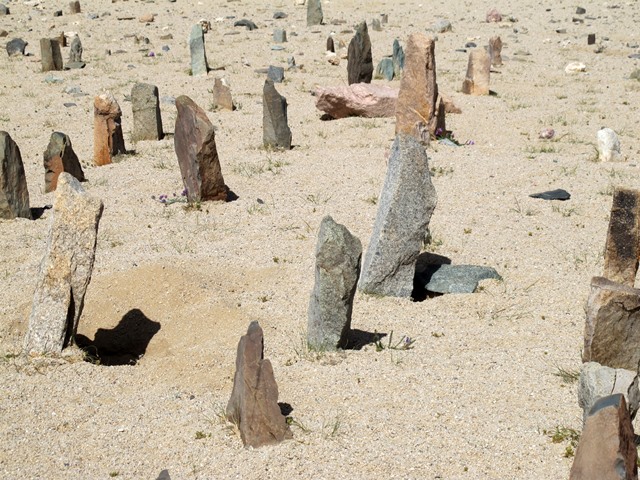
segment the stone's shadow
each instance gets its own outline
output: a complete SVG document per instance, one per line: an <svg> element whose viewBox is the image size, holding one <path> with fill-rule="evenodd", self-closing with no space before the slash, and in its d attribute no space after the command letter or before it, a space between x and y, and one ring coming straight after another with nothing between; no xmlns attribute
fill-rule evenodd
<svg viewBox="0 0 640 480"><path fill-rule="evenodd" d="M278 402L278 404L280 408L281 414L286 417L290 415L293 411L293 408L289 403L285 402Z"/></svg>
<svg viewBox="0 0 640 480"><path fill-rule="evenodd" d="M413 290L410 298L415 302L421 302L429 298L433 298L443 294L428 291L425 286L430 279L431 273L428 272L430 266L435 265L451 264L452 260L448 257L429 252L423 252L418 257L416 264L413 285Z"/></svg>
<svg viewBox="0 0 640 480"><path fill-rule="evenodd" d="M346 346L343 348L346 350L360 350L367 345L374 344L378 341L387 336L387 333L373 332L369 332L356 329L352 329L349 333L348 341Z"/></svg>
<svg viewBox="0 0 640 480"><path fill-rule="evenodd" d="M76 335L75 340L76 344L88 354L90 358L97 358L100 364L108 366L129 365L135 365L144 354L151 340L161 327L160 323L150 320L140 309L132 309L124 315L118 325L112 329L97 329L93 342L83 335Z"/></svg>
<svg viewBox="0 0 640 480"><path fill-rule="evenodd" d="M227 192L227 196L226 203L229 203L235 201L239 199L239 196L231 190L229 189Z"/></svg>
<svg viewBox="0 0 640 480"><path fill-rule="evenodd" d="M50 205L46 205L42 207L34 207L30 208L32 219L35 220L41 218L45 211L52 208L54 206Z"/></svg>

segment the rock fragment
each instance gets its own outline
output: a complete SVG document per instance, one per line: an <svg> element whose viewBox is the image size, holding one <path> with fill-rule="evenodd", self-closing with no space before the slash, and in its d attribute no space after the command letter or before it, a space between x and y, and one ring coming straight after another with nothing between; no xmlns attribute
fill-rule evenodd
<svg viewBox="0 0 640 480"><path fill-rule="evenodd" d="M24 167L19 147L7 132L0 131L0 218L5 219L13 219L18 217L32 219L30 208L29 197Z"/></svg>
<svg viewBox="0 0 640 480"><path fill-rule="evenodd" d="M59 175L63 172L68 173L81 182L85 181L85 177L79 160L73 149L70 138L66 134L59 132L52 132L49 143L44 155L45 183L45 193L51 192L56 190Z"/></svg>

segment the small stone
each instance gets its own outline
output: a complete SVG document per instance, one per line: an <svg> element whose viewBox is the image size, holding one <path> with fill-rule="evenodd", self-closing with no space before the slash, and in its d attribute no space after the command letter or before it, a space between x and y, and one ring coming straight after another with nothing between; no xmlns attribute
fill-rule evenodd
<svg viewBox="0 0 640 480"><path fill-rule="evenodd" d="M283 19L288 17L289 16L285 13L281 11L278 11L274 13L273 18L276 19Z"/></svg>
<svg viewBox="0 0 640 480"><path fill-rule="evenodd" d="M162 139L164 135L163 131L159 101L159 94L157 86L144 83L136 83L132 88L131 94L133 118L133 125L132 140L136 142L143 140L158 140Z"/></svg>
<svg viewBox="0 0 640 480"><path fill-rule="evenodd" d="M63 70L63 64L60 46L59 42L55 39L44 38L40 40L41 56L42 72Z"/></svg>
<svg viewBox="0 0 640 480"><path fill-rule="evenodd" d="M326 51L331 52L335 52L335 49L334 40L332 36L328 36L330 37L327 37L326 46Z"/></svg>
<svg viewBox="0 0 640 480"><path fill-rule="evenodd" d="M594 45L596 42L596 34L592 33L593 34L588 34L587 40L587 44L590 45Z"/></svg>
<svg viewBox="0 0 640 480"><path fill-rule="evenodd" d="M6 50L9 57L16 56L20 56L24 55L26 46L29 44L20 38L14 38L6 44Z"/></svg>
<svg viewBox="0 0 640 480"><path fill-rule="evenodd" d="M287 42L287 40L286 31L282 29L275 29L273 33L273 41L276 43L282 43Z"/></svg>
<svg viewBox="0 0 640 480"><path fill-rule="evenodd" d="M489 95L490 91L489 87L490 81L490 72L491 60L488 53L485 49L476 49L470 52L466 76L462 88L462 92L466 94L477 95Z"/></svg>
<svg viewBox="0 0 640 480"><path fill-rule="evenodd" d="M45 173L44 177L45 183L45 194L56 190L59 175L63 172L68 173L81 182L85 182L85 177L79 160L73 149L70 138L66 134L59 132L54 132L51 136L47 149L44 153L44 165Z"/></svg>
<svg viewBox="0 0 640 480"><path fill-rule="evenodd" d="M126 153L121 123L121 110L114 96L110 93L104 93L95 97L94 102L94 165L99 166L112 163L112 157L116 155Z"/></svg>
<svg viewBox="0 0 640 480"><path fill-rule="evenodd" d="M392 58L384 57L379 63L374 74L374 79L384 79L388 81L393 80L394 76L394 66Z"/></svg>
<svg viewBox="0 0 640 480"><path fill-rule="evenodd" d="M539 136L540 139L550 139L554 137L555 133L554 129L550 128L545 128L540 131Z"/></svg>
<svg viewBox="0 0 640 480"><path fill-rule="evenodd" d="M74 63L78 62L78 63L82 62L83 47L80 38L76 35L71 43L69 57L69 63Z"/></svg>
<svg viewBox="0 0 640 480"><path fill-rule="evenodd" d="M571 197L570 193L563 189L557 189L555 190L547 191L539 193L530 194L529 197L534 198L546 200L556 200L565 201L570 199Z"/></svg>
<svg viewBox="0 0 640 480"><path fill-rule="evenodd" d="M0 218L5 219L13 219L18 217L30 219L32 218L30 209L29 196L24 167L19 147L7 132L0 131Z"/></svg>
<svg viewBox="0 0 640 480"><path fill-rule="evenodd" d="M370 118L383 117L393 117L396 112L398 90L384 85L359 83L348 86L328 87L317 87L315 91L316 101L316 108L326 113L332 118L337 119L353 116L358 116Z"/></svg>
<svg viewBox="0 0 640 480"><path fill-rule="evenodd" d="M323 16L322 5L321 0L307 0L307 26L321 25L323 21Z"/></svg>
<svg viewBox="0 0 640 480"><path fill-rule="evenodd" d="M216 109L223 109L233 111L235 107L232 99L231 90L227 83L226 79L216 78L214 82L214 86L212 91L213 97L213 107Z"/></svg>
<svg viewBox="0 0 640 480"><path fill-rule="evenodd" d="M381 19L380 19L382 24L387 24L388 22L388 14L380 14Z"/></svg>
<svg viewBox="0 0 640 480"><path fill-rule="evenodd" d="M189 40L190 53L191 57L191 72L192 76L202 75L206 75L209 69L206 56L204 34L200 24L195 24L192 28Z"/></svg>
<svg viewBox="0 0 640 480"><path fill-rule="evenodd" d="M254 30L258 28L255 23L250 20L246 19L242 19L240 20L239 20L234 23L234 27L240 26L244 26L245 27L250 31Z"/></svg>
<svg viewBox="0 0 640 480"><path fill-rule="evenodd" d="M383 30L379 19L373 19L371 23L371 27L373 31L377 31L379 32Z"/></svg>
<svg viewBox="0 0 640 480"><path fill-rule="evenodd" d="M54 10L53 16L56 17L61 17L63 14L62 10L56 10L55 12Z"/></svg>
<svg viewBox="0 0 640 480"><path fill-rule="evenodd" d="M72 14L76 14L81 13L81 8L80 3L78 0L74 0L69 3L69 13Z"/></svg>
<svg viewBox="0 0 640 480"><path fill-rule="evenodd" d="M0 4L0 16L10 15L10 11L9 9L6 5L2 4Z"/></svg>
<svg viewBox="0 0 640 480"><path fill-rule="evenodd" d="M576 10L576 14L581 15L585 14L586 13L586 9L582 7L577 7Z"/></svg>
<svg viewBox="0 0 640 480"><path fill-rule="evenodd" d="M288 125L287 112L287 103L286 98L280 95L277 91L272 80L266 79L263 90L263 147L290 150L291 148L292 134Z"/></svg>
<svg viewBox="0 0 640 480"><path fill-rule="evenodd" d="M8 36L8 32L6 30L0 29L0 38L3 38Z"/></svg>
<svg viewBox="0 0 640 480"><path fill-rule="evenodd" d="M288 70L294 70L297 68L295 58L292 56L291 56L287 58L288 68Z"/></svg>
<svg viewBox="0 0 640 480"><path fill-rule="evenodd" d="M623 160L621 153L620 143L617 134L611 128L601 128L597 134L597 142L600 161L606 162L619 161Z"/></svg>
<svg viewBox="0 0 640 480"><path fill-rule="evenodd" d="M281 51L285 49L285 47L281 45L273 45L272 47L271 45L271 50L277 51Z"/></svg>
<svg viewBox="0 0 640 480"><path fill-rule="evenodd" d="M489 23L498 23L502 21L502 16L498 11L497 9L493 8L486 15L486 22Z"/></svg>
<svg viewBox="0 0 640 480"><path fill-rule="evenodd" d="M282 67L270 66L268 68L267 74L267 78L271 80L275 83L282 83L284 79L284 68Z"/></svg>
<svg viewBox="0 0 640 480"><path fill-rule="evenodd" d="M371 42L368 33L366 22L361 22L358 26L355 34L349 44L348 51L348 63L347 68L348 84L361 83L371 83L373 75L373 63L371 49Z"/></svg>
<svg viewBox="0 0 640 480"><path fill-rule="evenodd" d="M490 279L501 280L502 278L493 267L489 267L466 265L452 265L444 264L442 265L430 265L421 272L416 271L416 281L420 282L428 292L444 294L451 293L456 294L473 293L477 290L478 285L481 280Z"/></svg>
<svg viewBox="0 0 640 480"><path fill-rule="evenodd" d="M500 36L494 36L489 39L489 54L492 66L498 67L503 65L501 53L503 45Z"/></svg>
<svg viewBox="0 0 640 480"><path fill-rule="evenodd" d="M569 74L573 74L583 72L587 71L586 70L586 65L580 62L570 62L565 68L565 73Z"/></svg>
<svg viewBox="0 0 640 480"><path fill-rule="evenodd" d="M142 15L138 18L138 21L141 23L150 23L154 22L154 15L151 13L147 13Z"/></svg>
<svg viewBox="0 0 640 480"><path fill-rule="evenodd" d="M431 30L437 33L444 33L452 31L452 25L450 21L445 19L439 19L432 25Z"/></svg>
<svg viewBox="0 0 640 480"><path fill-rule="evenodd" d="M476 48L477 46L477 44L473 42L467 42L465 45L465 49L472 48Z"/></svg>
<svg viewBox="0 0 640 480"><path fill-rule="evenodd" d="M171 480L168 470L164 469L165 470L162 470L156 480ZM175 0L168 0L171 1L175 2Z"/></svg>

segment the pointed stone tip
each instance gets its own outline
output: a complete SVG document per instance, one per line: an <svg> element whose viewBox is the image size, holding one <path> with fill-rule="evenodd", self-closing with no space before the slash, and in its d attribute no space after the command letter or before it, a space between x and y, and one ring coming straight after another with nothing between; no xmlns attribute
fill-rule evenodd
<svg viewBox="0 0 640 480"><path fill-rule="evenodd" d="M589 412L589 416L595 415L598 412L606 408L611 407L619 408L622 403L626 408L626 403L622 394L618 393L619 394L615 394L600 398L595 402Z"/></svg>

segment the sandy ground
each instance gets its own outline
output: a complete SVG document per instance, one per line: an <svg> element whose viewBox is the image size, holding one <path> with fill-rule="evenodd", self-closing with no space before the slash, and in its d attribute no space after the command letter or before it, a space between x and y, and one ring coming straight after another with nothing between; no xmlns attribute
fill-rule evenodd
<svg viewBox="0 0 640 480"><path fill-rule="evenodd" d="M584 24L574 24L574 1L416 2L338 0L324 3L326 25L306 28L306 8L289 1L151 2L82 0L83 14L53 16L66 2L8 2L12 15L0 18L0 27L29 41L27 58L0 57L0 129L8 131L21 148L33 208L53 204L54 194L43 194L42 154L53 131L68 133L85 169L87 191L105 201L92 280L78 333L119 347L125 361L145 351L137 365L105 366L65 358L27 363L18 357L49 226L50 210L37 220L0 221L0 353L0 438L0 477L8 479L153 479L165 468L173 479L254 478L452 478L515 479L566 478L572 461L563 456L566 444L553 444L544 431L557 427L582 428L575 388L557 376L559 369L579 369L585 304L591 276L602 274L602 256L614 186L639 188L637 120L640 84L628 76L638 66L635 28L640 12L638 4L585 1ZM307 308L314 277L314 250L319 222L328 213L368 245L394 131L394 120L353 118L323 123L310 92L315 85L346 85L346 61L335 67L324 60L325 39L331 31L348 43L354 23L389 13L384 32L371 32L374 62L391 53L392 39L423 31L439 17L450 19L454 31L438 35L436 50L439 86L464 112L446 119L458 139L476 144L457 148L433 144L428 151L439 201L430 225L435 240L428 249L457 263L494 266L505 280L485 282L478 294L441 296L421 302L356 295L352 325L354 329L416 339L412 351L377 350L374 346L334 354L310 355L304 348ZM187 95L208 110L215 76L228 78L239 110L208 113L215 126L224 179L239 198L231 203L204 203L201 211L163 205L153 198L183 190L172 139L132 144L131 86L138 80L158 85L161 97ZM294 439L275 447L246 451L233 427L219 419L231 392L237 341L255 319L265 330L265 354L273 363L281 401L292 405ZM289 72L278 90L287 97L294 149L285 153L262 149L262 76L254 69L283 64L291 54L304 69ZM109 89L121 103L126 144L134 153L109 166L92 167L93 96ZM483 46L493 34L503 37L505 65L491 75L492 96L478 98L460 94L468 54L455 51L471 40ZM40 73L39 38L78 31L88 66L80 71ZM213 22L206 39L210 67L225 67L204 77L189 77L188 32L201 17ZM625 163L594 163L596 131L605 125L619 132ZM531 199L529 193L564 187L573 197L564 203ZM286 28L289 40L284 51L271 51L271 32L275 27ZM485 24L485 13L493 6L519 21ZM162 103L164 130L173 133L176 111L172 104ZM259 30L236 29L228 16L253 19ZM585 62L587 73L568 75L563 69L571 61ZM586 42L587 33L595 33L605 49L599 54ZM555 128L555 140L538 140L540 129ZM151 25L136 21L144 12L157 14ZM134 44L133 34L149 37L150 45ZM277 9L289 14L285 20L271 19ZM62 93L76 85L86 96ZM51 75L63 83L44 82Z"/></svg>

